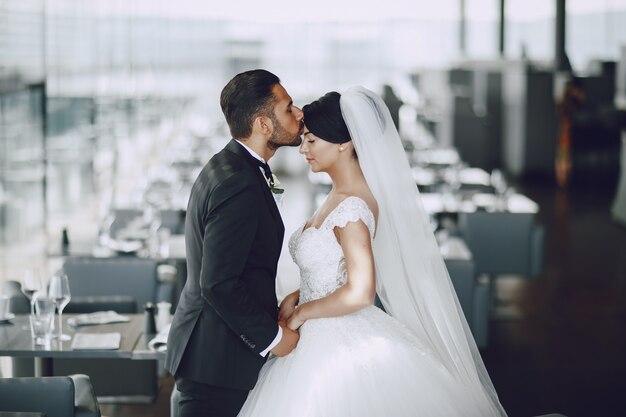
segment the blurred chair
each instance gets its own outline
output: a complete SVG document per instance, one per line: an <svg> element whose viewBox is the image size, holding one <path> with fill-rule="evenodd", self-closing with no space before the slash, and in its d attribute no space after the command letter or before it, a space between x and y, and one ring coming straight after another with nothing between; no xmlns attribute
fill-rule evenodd
<svg viewBox="0 0 626 417"><path fill-rule="evenodd" d="M475 263L475 273L478 278L483 280L484 285L475 293L475 297L488 300L488 303L476 300L475 304L483 309L473 311L474 317L472 323L478 327L472 328L478 345L487 342L481 338L487 334L489 315L496 300L495 281L498 275L509 274L519 275L530 278L541 274L543 266L544 228L534 224L535 214L531 213L489 212L483 212L459 213L459 229L471 252Z"/></svg>
<svg viewBox="0 0 626 417"><path fill-rule="evenodd" d="M112 310L122 314L133 314L137 313L138 309L136 300L132 296L117 295L115 296L74 296L64 310L64 313L73 314L79 314L100 311L107 311Z"/></svg>
<svg viewBox="0 0 626 417"><path fill-rule="evenodd" d="M84 375L72 375L65 377L12 378L0 378L0 411L15 412L34 412L43 413L48 417L101 417L98 403L88 376Z"/></svg>
<svg viewBox="0 0 626 417"><path fill-rule="evenodd" d="M184 229L186 214L186 210L164 209L160 210L161 228L165 228L170 230L171 234L184 234Z"/></svg>
<svg viewBox="0 0 626 417"><path fill-rule="evenodd" d="M120 231L126 228L129 223L135 219L143 216L143 210L135 209L122 209L118 208L113 210L113 220L110 226L109 231L111 237L115 238Z"/></svg>
<svg viewBox="0 0 626 417"><path fill-rule="evenodd" d="M459 223L461 233L472 253L475 264L476 274L483 274L494 276L505 274L514 274L532 277L539 275L543 268L544 229L534 224L535 214L528 213L486 212L477 211L473 213L459 213Z"/></svg>
<svg viewBox="0 0 626 417"><path fill-rule="evenodd" d="M9 297L10 309L11 313L18 314L28 314L30 311L30 304L28 299L21 291L21 284L16 281L9 280L3 282L1 287L0 294L3 294Z"/></svg>
<svg viewBox="0 0 626 417"><path fill-rule="evenodd" d="M65 261L64 270L68 276L72 297L81 296L114 296L125 295L133 298L141 309L148 302L156 303L162 301L173 302L175 284L168 282L159 282L157 271L157 264L155 260L139 258L128 256L119 256L110 258L96 258L92 257L78 258L70 258Z"/></svg>
<svg viewBox="0 0 626 417"><path fill-rule="evenodd" d="M458 259L445 259L445 263L447 268L460 305L478 347L483 348L488 345L489 313L490 306L489 289L488 281L477 279L474 270L474 263L472 260ZM375 305L382 310L386 311L377 293L375 299ZM174 397L173 393L172 402Z"/></svg>
<svg viewBox="0 0 626 417"><path fill-rule="evenodd" d="M451 259L446 259L445 263L460 304L476 343L479 348L485 348L488 344L489 316L490 305L489 288L489 283L477 277L476 278L475 267L473 260Z"/></svg>
<svg viewBox="0 0 626 417"><path fill-rule="evenodd" d="M63 267L68 276L74 306L68 305L69 312L78 313L87 313L103 310L113 310L121 314L137 313L147 302L171 301L174 291L174 284L167 282L159 283L157 273L157 262L153 260L122 256L111 258L68 258ZM59 375L79 372L89 374L101 402L149 403L155 399L158 387L157 360L105 359L91 360L75 359L54 359L54 374Z"/></svg>

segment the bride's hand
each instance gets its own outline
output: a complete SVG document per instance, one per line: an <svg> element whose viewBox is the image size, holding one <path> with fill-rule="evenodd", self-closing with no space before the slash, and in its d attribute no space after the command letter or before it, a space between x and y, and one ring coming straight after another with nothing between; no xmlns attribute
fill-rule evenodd
<svg viewBox="0 0 626 417"><path fill-rule="evenodd" d="M299 299L299 290L291 293L284 298L280 305L279 311L278 320L281 321L287 322L294 312Z"/></svg>
<svg viewBox="0 0 626 417"><path fill-rule="evenodd" d="M294 312L289 318L287 322L287 327L294 331L299 329L304 323L306 320L302 318L301 319L301 314L297 314L299 313L299 309L297 309Z"/></svg>

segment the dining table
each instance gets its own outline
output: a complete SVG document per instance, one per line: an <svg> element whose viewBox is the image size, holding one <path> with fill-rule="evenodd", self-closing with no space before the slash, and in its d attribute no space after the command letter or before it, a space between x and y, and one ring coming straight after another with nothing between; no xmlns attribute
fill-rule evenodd
<svg viewBox="0 0 626 417"><path fill-rule="evenodd" d="M29 315L20 313L7 323L0 324L0 356L5 356L19 358L33 358L35 366L35 376L53 376L53 358L79 358L86 359L115 358L137 360L152 360L165 358L165 352L151 351L147 344L154 335L144 335L144 314L129 314L125 315L130 320L123 322L73 327L67 321L79 316L75 314L63 314L63 331L72 337L67 341L60 341L53 338L47 346L34 344L30 331L27 327L29 322ZM118 349L107 348L72 349L72 343L77 333L100 335L111 333L119 333L121 337Z"/></svg>

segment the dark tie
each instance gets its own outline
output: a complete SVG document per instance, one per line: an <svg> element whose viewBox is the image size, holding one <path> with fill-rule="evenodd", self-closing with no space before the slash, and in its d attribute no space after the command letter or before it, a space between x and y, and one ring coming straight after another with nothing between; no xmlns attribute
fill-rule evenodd
<svg viewBox="0 0 626 417"><path fill-rule="evenodd" d="M265 176L269 183L271 189L274 187L274 182L272 172L268 164L263 162L259 160L257 160L259 166L263 169L264 173Z"/></svg>

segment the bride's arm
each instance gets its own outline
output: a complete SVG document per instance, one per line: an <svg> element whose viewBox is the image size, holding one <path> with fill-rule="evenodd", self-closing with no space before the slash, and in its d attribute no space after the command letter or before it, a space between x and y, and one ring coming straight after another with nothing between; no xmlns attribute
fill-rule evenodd
<svg viewBox="0 0 626 417"><path fill-rule="evenodd" d="M335 228L336 234L344 254L347 271L347 283L326 297L302 304L295 311L288 321L288 326L294 330L298 328L307 320L317 318L332 317L346 315L373 304L376 292L375 277L375 269L370 236L368 228L362 221L348 223L344 228Z"/></svg>

